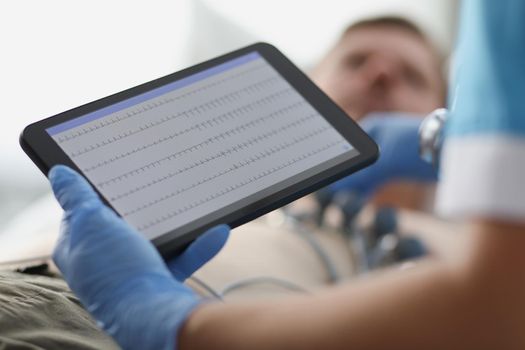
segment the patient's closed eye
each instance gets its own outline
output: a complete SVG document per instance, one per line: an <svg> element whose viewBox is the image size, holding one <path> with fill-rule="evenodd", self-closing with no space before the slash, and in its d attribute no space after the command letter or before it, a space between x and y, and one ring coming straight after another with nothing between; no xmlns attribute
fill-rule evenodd
<svg viewBox="0 0 525 350"><path fill-rule="evenodd" d="M414 87L414 88L421 89L426 88L428 85L426 80L423 75L418 71L410 66L406 66L403 70L403 77L407 83Z"/></svg>
<svg viewBox="0 0 525 350"><path fill-rule="evenodd" d="M367 55L365 54L354 54L349 56L346 60L346 65L351 68L355 70L358 69L363 66L367 59Z"/></svg>

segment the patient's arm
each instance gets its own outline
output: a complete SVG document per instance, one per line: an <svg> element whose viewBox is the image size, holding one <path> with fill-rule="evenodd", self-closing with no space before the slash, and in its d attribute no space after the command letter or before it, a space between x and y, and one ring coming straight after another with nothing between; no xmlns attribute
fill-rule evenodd
<svg viewBox="0 0 525 350"><path fill-rule="evenodd" d="M428 261L411 270L391 272L332 289L315 296L306 296L271 302L216 304L201 307L188 319L179 339L180 349L244 349L405 349L521 349L525 347L525 337L522 330L525 319L525 234L525 227L481 221L472 224L471 230L474 237L472 248L462 261Z"/></svg>

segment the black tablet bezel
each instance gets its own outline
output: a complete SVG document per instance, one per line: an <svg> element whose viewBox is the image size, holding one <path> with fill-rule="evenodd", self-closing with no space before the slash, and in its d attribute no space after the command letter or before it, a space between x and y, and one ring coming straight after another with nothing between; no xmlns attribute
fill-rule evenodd
<svg viewBox="0 0 525 350"><path fill-rule="evenodd" d="M379 150L374 141L299 69L278 50L272 45L265 43L256 43L191 67L92 102L31 124L24 129L20 137L20 143L23 149L43 173L47 176L49 169L55 164L65 164L80 172L78 168L51 137L46 129L159 87L246 54L256 51L284 77L337 131L360 153L351 159L304 180L244 207L239 211L232 212L205 224L179 237L177 228L152 240L153 243L165 258L169 258L207 229L220 223L227 223L233 228L267 213L373 163L379 155ZM111 206L106 199L101 195L105 203Z"/></svg>

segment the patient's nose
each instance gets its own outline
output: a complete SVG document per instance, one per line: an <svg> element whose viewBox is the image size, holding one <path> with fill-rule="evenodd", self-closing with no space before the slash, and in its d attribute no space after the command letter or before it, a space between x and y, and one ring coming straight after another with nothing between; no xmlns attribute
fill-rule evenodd
<svg viewBox="0 0 525 350"><path fill-rule="evenodd" d="M386 58L382 57L371 57L365 67L365 77L371 89L387 90L395 85L398 79L399 74L395 64Z"/></svg>

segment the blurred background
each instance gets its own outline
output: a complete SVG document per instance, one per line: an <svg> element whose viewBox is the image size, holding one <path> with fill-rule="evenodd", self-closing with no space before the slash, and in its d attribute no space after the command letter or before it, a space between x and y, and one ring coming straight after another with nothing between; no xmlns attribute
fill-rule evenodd
<svg viewBox="0 0 525 350"><path fill-rule="evenodd" d="M24 154L18 144L18 137L24 125L167 74L217 55L256 41L267 41L278 47L301 68L307 71L319 60L349 24L366 17L386 15L397 15L411 20L424 31L446 57L450 51L455 31L457 4L455 0L376 0L360 1L324 0L320 1L288 0L229 0L117 1L20 0L0 2L0 91L2 98L0 137L0 229L0 235L13 235L10 239L17 240L21 231L49 220L56 220L57 205L49 201L44 205L38 203L50 192L45 178Z"/></svg>

